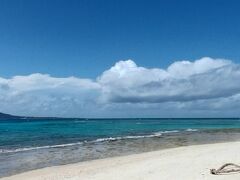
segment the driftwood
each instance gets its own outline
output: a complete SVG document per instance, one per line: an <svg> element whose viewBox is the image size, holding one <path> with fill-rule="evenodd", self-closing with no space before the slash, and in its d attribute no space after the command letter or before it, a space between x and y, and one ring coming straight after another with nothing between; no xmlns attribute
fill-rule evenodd
<svg viewBox="0 0 240 180"><path fill-rule="evenodd" d="M240 166L233 163L227 163L225 164L218 169L210 169L210 173L216 175L226 173L236 172L240 172ZM232 166L232 168L230 169L226 169L227 166Z"/></svg>

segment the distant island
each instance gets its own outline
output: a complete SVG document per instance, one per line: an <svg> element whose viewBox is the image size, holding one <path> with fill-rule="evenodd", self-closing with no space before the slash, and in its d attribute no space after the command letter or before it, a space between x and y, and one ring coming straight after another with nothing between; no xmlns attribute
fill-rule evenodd
<svg viewBox="0 0 240 180"><path fill-rule="evenodd" d="M38 117L24 116L18 116L9 114L3 113L0 112L0 120L3 119L47 119L45 118L50 119L57 119L55 118L59 119L63 119L62 118L56 117Z"/></svg>
<svg viewBox="0 0 240 180"><path fill-rule="evenodd" d="M23 118L25 117L11 115L9 114L1 113L0 111L0 119L6 119L4 118L11 119L16 119Z"/></svg>
<svg viewBox="0 0 240 180"><path fill-rule="evenodd" d="M96 119L94 118L89 118L73 117L49 117L45 116L41 117L31 116L21 116L13 115L5 113L0 112L0 120L7 119ZM173 119L240 119L239 117L231 117L225 118L219 117L203 118L198 118L194 117L190 118L188 117L186 118L95 118L98 119L116 119L120 120L125 119L136 119L140 120L147 119L170 119L168 120Z"/></svg>

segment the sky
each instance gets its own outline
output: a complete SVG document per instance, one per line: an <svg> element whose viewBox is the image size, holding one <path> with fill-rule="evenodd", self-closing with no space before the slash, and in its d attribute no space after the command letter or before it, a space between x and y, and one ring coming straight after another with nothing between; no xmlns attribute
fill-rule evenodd
<svg viewBox="0 0 240 180"><path fill-rule="evenodd" d="M151 0L51 0L34 1L28 0L0 0L0 112L4 112L19 115L43 116L84 117L239 117L240 97L240 25L239 21L240 13L239 8L240 2L232 0L191 1L187 0L161 0L157 1Z"/></svg>

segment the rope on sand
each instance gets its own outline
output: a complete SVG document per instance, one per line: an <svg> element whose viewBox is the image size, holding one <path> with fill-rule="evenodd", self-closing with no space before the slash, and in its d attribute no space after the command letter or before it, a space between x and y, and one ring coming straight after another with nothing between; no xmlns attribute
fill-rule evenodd
<svg viewBox="0 0 240 180"><path fill-rule="evenodd" d="M240 166L233 163L227 163L225 164L218 169L210 169L210 173L216 175L224 173L239 172L240 172ZM232 169L226 169L227 166L232 166Z"/></svg>

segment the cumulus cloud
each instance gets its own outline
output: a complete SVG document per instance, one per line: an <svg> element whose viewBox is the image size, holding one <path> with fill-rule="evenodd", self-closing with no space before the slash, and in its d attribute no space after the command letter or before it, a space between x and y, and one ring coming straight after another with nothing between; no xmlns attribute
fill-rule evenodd
<svg viewBox="0 0 240 180"><path fill-rule="evenodd" d="M17 114L26 114L30 113L32 115L50 115L52 116L68 114L70 112L75 115L82 114L81 109L87 110L81 107L85 107L99 96L100 88L99 84L89 79L83 79L74 77L62 78L56 78L49 75L43 74L32 74L28 76L16 76L10 79L0 78L0 110L10 112Z"/></svg>
<svg viewBox="0 0 240 180"><path fill-rule="evenodd" d="M131 60L118 62L111 68L103 73L97 80L103 89L104 97L109 101L121 103L126 102L134 103L138 102L157 103L172 101L180 102L225 97L231 96L240 92L240 69L239 65L235 64L228 60L218 59L213 59L205 57L205 58L200 59L193 62L187 61L179 61L172 64L166 69L160 69L158 68L150 69L139 67Z"/></svg>
<svg viewBox="0 0 240 180"><path fill-rule="evenodd" d="M183 115L189 112L202 111L207 111L211 113L222 110L228 105L233 109L240 106L240 65L224 59L214 59L207 57L192 61L183 60L175 62L165 69L157 68L148 68L140 67L133 60L119 61L109 69L103 72L100 76L95 79L86 79L75 77L59 78L44 74L37 73L26 76L15 76L8 79L0 77L0 111L23 115L69 116L90 117L123 116L122 111L127 112L123 115L130 116L140 116L149 115L162 116L160 115L168 116L170 110Z"/></svg>

